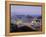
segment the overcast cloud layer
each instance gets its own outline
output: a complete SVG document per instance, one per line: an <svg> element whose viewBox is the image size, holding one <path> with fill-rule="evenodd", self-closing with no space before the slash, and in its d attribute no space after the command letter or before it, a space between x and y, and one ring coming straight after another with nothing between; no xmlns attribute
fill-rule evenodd
<svg viewBox="0 0 46 37"><path fill-rule="evenodd" d="M41 7L39 6L21 6L15 5L11 5L11 15L33 15L31 16L35 15L33 16L40 15L41 15Z"/></svg>

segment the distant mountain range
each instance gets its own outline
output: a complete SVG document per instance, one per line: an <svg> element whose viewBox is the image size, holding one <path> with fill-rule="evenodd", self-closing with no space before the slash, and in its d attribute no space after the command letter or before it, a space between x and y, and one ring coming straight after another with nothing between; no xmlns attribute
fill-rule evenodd
<svg viewBox="0 0 46 37"><path fill-rule="evenodd" d="M15 15L10 17L13 18L13 19L17 17L19 18L23 17L27 17L34 18L34 17L38 18L42 18L42 16L40 15L36 16L38 15L33 16L29 15Z"/></svg>

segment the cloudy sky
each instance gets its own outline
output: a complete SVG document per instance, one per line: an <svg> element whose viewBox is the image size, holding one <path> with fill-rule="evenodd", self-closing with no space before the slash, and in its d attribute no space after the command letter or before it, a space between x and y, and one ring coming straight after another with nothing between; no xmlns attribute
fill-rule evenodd
<svg viewBox="0 0 46 37"><path fill-rule="evenodd" d="M39 6L23 6L15 5L11 5L11 15L33 15L31 16L36 15L34 16L38 15L41 15L41 7Z"/></svg>

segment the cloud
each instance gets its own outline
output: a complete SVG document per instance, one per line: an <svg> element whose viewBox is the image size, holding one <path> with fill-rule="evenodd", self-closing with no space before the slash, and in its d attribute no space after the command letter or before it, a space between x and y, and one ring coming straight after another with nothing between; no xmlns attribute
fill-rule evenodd
<svg viewBox="0 0 46 37"><path fill-rule="evenodd" d="M11 14L14 15L14 14L17 15L41 15L41 7L39 6L40 7L34 6L20 6L16 5L18 6L14 5L11 5Z"/></svg>

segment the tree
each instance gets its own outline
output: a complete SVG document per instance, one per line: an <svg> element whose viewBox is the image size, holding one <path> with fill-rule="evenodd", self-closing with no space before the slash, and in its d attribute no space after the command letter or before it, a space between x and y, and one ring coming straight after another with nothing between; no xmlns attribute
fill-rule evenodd
<svg viewBox="0 0 46 37"><path fill-rule="evenodd" d="M28 15L27 14L27 18L34 18L32 16Z"/></svg>

